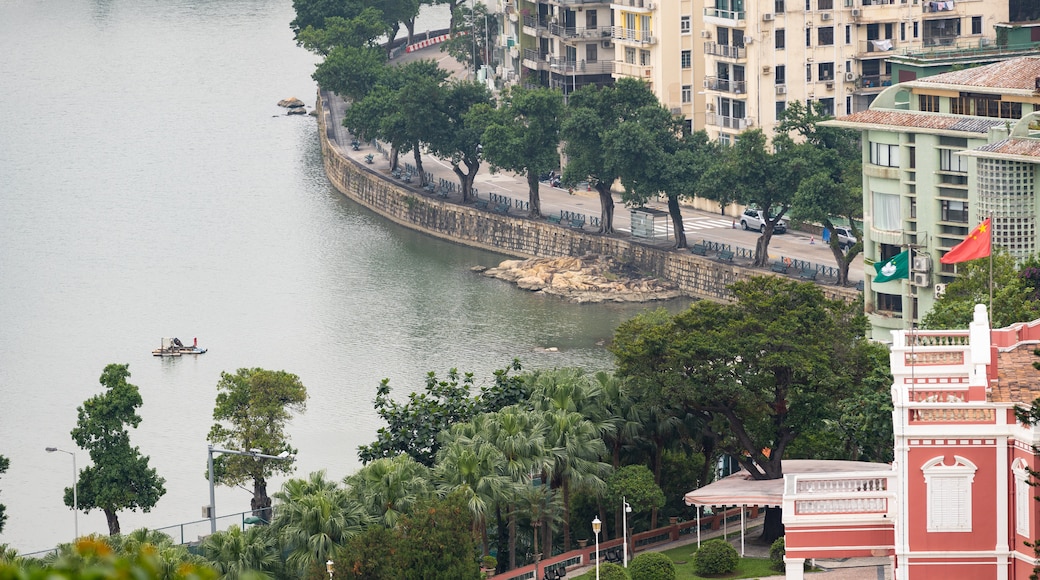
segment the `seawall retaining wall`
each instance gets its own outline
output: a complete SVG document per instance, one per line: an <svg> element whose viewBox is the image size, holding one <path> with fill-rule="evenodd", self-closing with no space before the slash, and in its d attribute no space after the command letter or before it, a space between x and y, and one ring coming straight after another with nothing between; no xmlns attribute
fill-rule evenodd
<svg viewBox="0 0 1040 580"><path fill-rule="evenodd" d="M683 294L692 297L726 302L734 300L727 286L739 280L758 275L777 275L770 272L722 263L684 251L658 247L628 239L596 234L521 216L503 215L437 199L393 180L365 164L341 154L329 141L327 105L318 91L317 115L325 172L332 184L344 195L394 222L436 237L521 258L575 256L591 253L609 255L646 273L675 283ZM832 298L855 300L859 293L851 288L822 286L825 294Z"/></svg>

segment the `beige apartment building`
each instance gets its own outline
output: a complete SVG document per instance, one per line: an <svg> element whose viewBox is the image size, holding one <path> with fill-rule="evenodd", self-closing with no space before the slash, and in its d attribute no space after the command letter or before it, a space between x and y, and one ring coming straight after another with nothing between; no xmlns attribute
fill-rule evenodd
<svg viewBox="0 0 1040 580"><path fill-rule="evenodd" d="M497 0L503 12L502 69L498 72L512 82L561 88L565 94L587 84L608 84L620 76L646 79L664 106L685 118L692 129L706 129L712 137L728 142L748 127L760 127L770 134L780 112L793 100L822 102L828 112L838 117L866 109L877 94L893 83L888 57L941 47L986 47L993 43L995 24L1008 21L1008 1L978 0L717 0Z"/></svg>

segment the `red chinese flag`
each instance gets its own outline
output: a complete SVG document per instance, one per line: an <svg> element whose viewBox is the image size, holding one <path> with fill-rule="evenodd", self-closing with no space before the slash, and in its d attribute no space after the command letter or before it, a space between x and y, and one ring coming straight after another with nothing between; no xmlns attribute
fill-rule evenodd
<svg viewBox="0 0 1040 580"><path fill-rule="evenodd" d="M941 263L946 264L952 264L964 262L984 257L990 256L991 252L991 237L990 220L988 217L968 235L965 240L953 248L940 259Z"/></svg>

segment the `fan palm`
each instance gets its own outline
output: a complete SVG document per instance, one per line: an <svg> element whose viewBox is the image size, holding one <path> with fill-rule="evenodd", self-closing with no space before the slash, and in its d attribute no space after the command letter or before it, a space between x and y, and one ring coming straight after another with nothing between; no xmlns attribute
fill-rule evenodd
<svg viewBox="0 0 1040 580"><path fill-rule="evenodd" d="M432 490L430 470L405 453L391 458L381 458L371 462L352 475L345 478L344 482L349 488L349 494L366 509L368 513L388 528L393 528L402 514L407 512L417 502L430 497Z"/></svg>
<svg viewBox="0 0 1040 580"><path fill-rule="evenodd" d="M309 568L323 566L333 552L343 547L348 539L360 533L372 520L364 508L343 489L337 487L333 489L323 488L301 496L286 494L291 500L279 506L274 522L274 526L288 551L288 566L303 576Z"/></svg>
<svg viewBox="0 0 1040 580"><path fill-rule="evenodd" d="M237 580L251 573L257 573L266 578L275 578L280 566L279 552L273 535L258 527L251 528L244 532L236 525L225 531L219 531L206 537L201 544L203 557L227 580Z"/></svg>
<svg viewBox="0 0 1040 580"><path fill-rule="evenodd" d="M504 461L500 452L493 446L480 438L472 439L460 437L453 440L447 440L438 453L434 476L439 494L445 496L457 491L463 494L468 508L473 516L474 534L481 538L484 554L488 554L487 527L487 516L494 504L502 498L509 483L509 479L501 474L501 466Z"/></svg>

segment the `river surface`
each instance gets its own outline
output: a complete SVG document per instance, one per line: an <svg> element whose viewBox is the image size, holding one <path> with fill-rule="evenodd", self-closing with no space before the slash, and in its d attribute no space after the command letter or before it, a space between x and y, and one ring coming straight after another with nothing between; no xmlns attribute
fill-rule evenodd
<svg viewBox="0 0 1040 580"><path fill-rule="evenodd" d="M48 445L75 452L78 468L89 464L89 456L70 441L78 405L101 390L97 378L107 363L127 363L143 397L142 423L130 436L166 480L167 493L150 513L120 512L123 531L199 520L208 500L206 439L220 373L250 366L298 373L310 394L307 411L290 424L292 443L299 448L297 476L324 469L337 480L358 468L356 446L371 441L380 423L371 406L376 386L387 376L398 400L420 387L427 371L472 370L481 384L516 356L528 368L580 365L591 369L610 368L611 358L602 346L618 323L644 309L640 306L576 306L533 295L469 272L472 265L495 265L504 257L444 242L397 227L345 199L324 179L313 117L287 117L275 102L294 95L313 105L315 57L295 45L288 25L294 16L290 0L5 0L0 3L0 76L7 104L0 109L0 449L12 464L0 480L0 499L9 517L0 541L24 552L46 549L73 537L74 517L61 498L73 475L72 456L43 451ZM163 336L196 337L209 354L164 360L150 355ZM247 511L250 492L218 487L217 514ZM104 515L98 510L78 517L79 533L107 533ZM418 31L446 26L445 12L426 13ZM284 478L274 478L268 490L276 491Z"/></svg>

